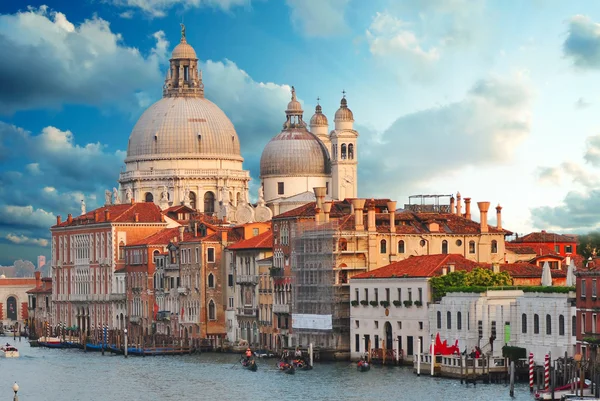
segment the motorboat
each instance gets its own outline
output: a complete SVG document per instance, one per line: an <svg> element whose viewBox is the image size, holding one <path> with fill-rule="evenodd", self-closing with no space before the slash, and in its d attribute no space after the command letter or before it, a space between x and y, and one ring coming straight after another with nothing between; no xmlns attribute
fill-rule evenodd
<svg viewBox="0 0 600 401"><path fill-rule="evenodd" d="M556 387L552 393L552 389L543 390L536 392L534 396L535 400L561 400L564 395L567 400L569 396L574 396L573 391L573 383L569 383L563 386ZM584 392L580 396L588 397L593 395L590 386L592 381L586 379L583 384L583 390L578 390ZM580 383L578 378L576 381L576 385L579 389Z"/></svg>
<svg viewBox="0 0 600 401"><path fill-rule="evenodd" d="M9 345L11 344L7 344L4 346L0 347L1 354L0 355L6 358L16 358L20 356L19 353L18 349L13 346Z"/></svg>

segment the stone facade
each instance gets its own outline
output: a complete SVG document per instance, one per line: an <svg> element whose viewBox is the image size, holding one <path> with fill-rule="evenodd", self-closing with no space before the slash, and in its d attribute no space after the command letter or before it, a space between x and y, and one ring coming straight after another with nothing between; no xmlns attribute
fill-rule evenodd
<svg viewBox="0 0 600 401"><path fill-rule="evenodd" d="M4 325L10 325L19 324L22 328L28 317L28 291L36 287L36 279L32 277L30 278L6 278L0 275L0 323Z"/></svg>

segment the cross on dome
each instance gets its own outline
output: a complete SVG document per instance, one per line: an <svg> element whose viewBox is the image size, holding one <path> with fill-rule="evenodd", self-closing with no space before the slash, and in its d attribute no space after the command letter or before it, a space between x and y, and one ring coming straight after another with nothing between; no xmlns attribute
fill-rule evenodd
<svg viewBox="0 0 600 401"><path fill-rule="evenodd" d="M344 90L342 90L343 98L347 97L346 96L346 91Z"/></svg>

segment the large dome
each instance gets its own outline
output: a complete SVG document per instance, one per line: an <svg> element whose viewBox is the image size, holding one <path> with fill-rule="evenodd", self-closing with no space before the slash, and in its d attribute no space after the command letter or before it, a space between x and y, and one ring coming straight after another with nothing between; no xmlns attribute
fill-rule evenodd
<svg viewBox="0 0 600 401"><path fill-rule="evenodd" d="M166 97L155 103L147 109L139 119L131 133L128 146L126 162L137 160L194 158L211 158L242 160L239 141L238 137L233 125L224 112L212 102L202 97Z"/></svg>
<svg viewBox="0 0 600 401"><path fill-rule="evenodd" d="M290 128L284 130L273 138L265 147L262 154L260 164L260 173L261 177L270 176L312 176L329 175L331 172L329 157L327 150L320 140L313 134L309 132L304 128Z"/></svg>

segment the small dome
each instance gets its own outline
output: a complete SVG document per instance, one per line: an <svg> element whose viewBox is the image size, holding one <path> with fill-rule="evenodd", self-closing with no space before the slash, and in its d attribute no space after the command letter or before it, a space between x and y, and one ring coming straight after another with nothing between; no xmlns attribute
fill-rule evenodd
<svg viewBox="0 0 600 401"><path fill-rule="evenodd" d="M347 101L345 97L345 96L341 99L341 103L340 108L336 111L334 121L354 121L353 114L351 110L347 107Z"/></svg>
<svg viewBox="0 0 600 401"><path fill-rule="evenodd" d="M287 107L286 114L294 114L294 115L303 113L302 107L299 101L297 101L296 94L294 86L293 85L291 90L292 96L292 98Z"/></svg>
<svg viewBox="0 0 600 401"><path fill-rule="evenodd" d="M322 108L320 105L316 105L315 113L312 117L310 121L310 125L313 126L328 126L328 122L327 118L322 112Z"/></svg>
<svg viewBox="0 0 600 401"><path fill-rule="evenodd" d="M193 47L186 42L185 38L182 38L181 42L175 47L172 53L171 59L197 59L197 56Z"/></svg>
<svg viewBox="0 0 600 401"><path fill-rule="evenodd" d="M260 162L260 173L261 177L270 176L316 176L329 175L331 171L328 152L320 140L313 134L309 132L304 128L290 128L284 130L273 138L265 147L262 154Z"/></svg>

